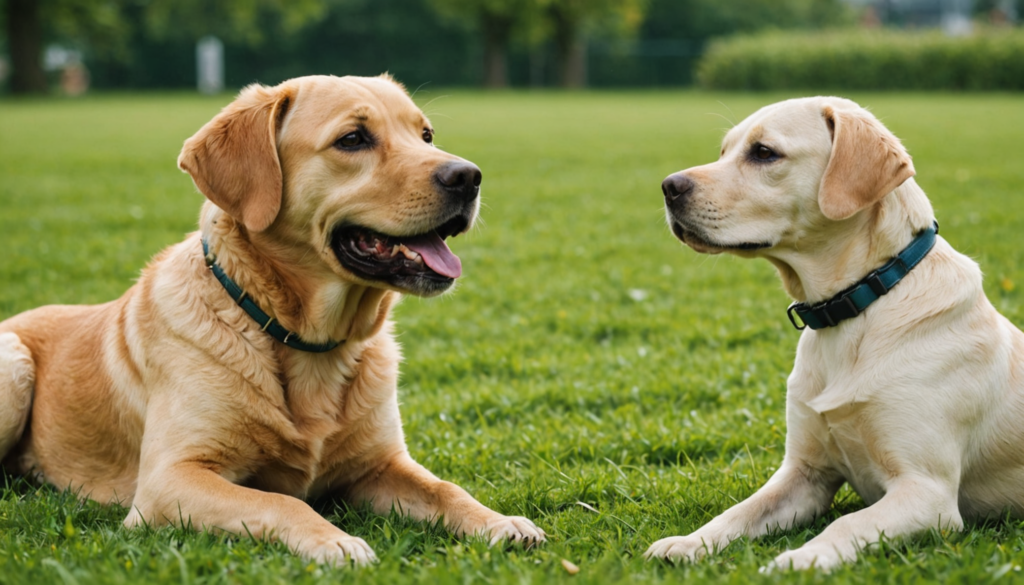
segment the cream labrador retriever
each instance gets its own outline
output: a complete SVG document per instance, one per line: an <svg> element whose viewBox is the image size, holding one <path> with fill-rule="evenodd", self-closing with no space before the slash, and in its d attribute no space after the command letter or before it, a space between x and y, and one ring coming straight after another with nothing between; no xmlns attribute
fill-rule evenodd
<svg viewBox="0 0 1024 585"><path fill-rule="evenodd" d="M373 561L374 553L362 539L347 534L317 514L302 499L325 496L370 503L381 514L394 509L418 519L441 519L455 533L534 542L546 535L526 518L505 516L483 506L462 489L433 475L408 455L395 394L399 352L388 311L402 293L431 297L447 290L461 273L461 263L443 241L468 229L476 217L481 173L475 165L432 146L432 125L399 85L386 76L371 78L314 76L290 80L275 87L251 86L185 143L177 162L208 200L201 211L200 231L159 254L122 298L99 306L47 306L0 322L0 445L6 467L102 502L131 505L125 526L177 524L278 539L303 557L333 564Z"/></svg>
<svg viewBox="0 0 1024 585"><path fill-rule="evenodd" d="M803 546L779 555L769 567L826 569L853 558L883 535L897 537L932 528L960 530L965 519L1024 512L1024 334L999 314L984 296L979 266L935 234L932 206L913 178L913 163L896 137L868 112L847 99L821 97L786 101L762 108L726 134L719 161L670 175L663 184L670 226L677 237L698 252L766 258L776 266L788 294L798 302L789 311L797 327L808 325L800 337L794 368L788 380L786 453L778 470L760 490L688 536L669 537L652 544L646 556L692 561L735 540L801 525L826 512L841 485L848 481L869 506L840 518Z"/></svg>

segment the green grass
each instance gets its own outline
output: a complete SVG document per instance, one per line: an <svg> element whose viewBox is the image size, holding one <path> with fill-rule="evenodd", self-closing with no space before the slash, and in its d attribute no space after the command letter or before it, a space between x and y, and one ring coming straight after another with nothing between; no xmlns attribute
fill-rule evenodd
<svg viewBox="0 0 1024 585"><path fill-rule="evenodd" d="M1015 519L970 526L964 533L931 534L886 544L829 577L814 573L760 576L756 570L780 552L814 537L831 520L864 504L845 487L830 514L810 527L734 543L713 559L684 567L642 562L640 555L656 538L690 532L761 485L783 457L785 384L798 336L785 319L786 298L769 263L698 255L676 243L664 225L659 184L665 174L715 159L724 129L762 105L790 96L672 92L595 94L422 92L416 98L434 120L438 145L478 163L484 172L482 224L452 245L464 261L465 275L454 294L433 300L405 299L396 314L405 355L400 391L410 451L419 461L503 513L528 515L548 532L550 541L538 549L488 549L482 542L457 540L436 527L328 501L317 508L346 531L366 539L382 559L377 566L356 570L319 568L291 556L281 545L172 529L126 531L119 524L127 511L78 502L72 495L10 477L0 495L0 582L111 583L292 583L337 582L386 583L881 582L1022 580L1024 525ZM45 303L97 303L121 295L152 255L194 228L201 197L174 164L180 144L231 98L152 96L94 96L80 101L0 101L0 319ZM1023 324L1024 230L1024 102L1015 95L857 94L907 145L949 242L981 263L990 299L1015 322ZM581 566L575 577L562 570L561 558Z"/></svg>

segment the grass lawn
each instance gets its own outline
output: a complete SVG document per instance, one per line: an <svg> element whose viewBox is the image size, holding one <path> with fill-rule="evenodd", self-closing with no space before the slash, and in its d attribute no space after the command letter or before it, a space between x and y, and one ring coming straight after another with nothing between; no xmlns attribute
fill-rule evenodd
<svg viewBox="0 0 1024 585"><path fill-rule="evenodd" d="M474 232L453 242L466 270L455 293L433 300L405 299L395 315L406 356L399 389L412 456L500 512L530 516L550 534L539 549L489 549L480 541L459 541L436 527L333 502L318 502L317 509L348 532L366 539L382 560L377 566L357 570L324 568L301 561L277 544L170 529L126 531L120 524L127 510L78 502L73 495L8 476L0 495L0 582L45 583L383 583L884 582L1024 580L1024 524L1012 519L971 526L964 533L932 534L890 543L827 576L815 573L760 576L757 567L819 533L834 518L864 505L848 487L841 491L830 514L810 527L734 543L720 554L695 565L646 564L639 556L654 539L690 532L759 487L783 458L785 383L799 337L784 315L789 302L768 262L696 255L675 241L664 224L659 183L670 172L716 159L723 131L762 105L790 96L677 92L496 94L432 91L415 96L437 127L437 144L477 163L484 170L482 222ZM181 143L230 100L230 96L149 95L92 97L77 101L0 101L0 319L45 303L98 303L121 295L152 255L194 229L202 197L174 166ZM1024 325L1024 150L1024 98L1015 95L854 94L905 141L948 241L981 263L989 296L1012 321ZM575 576L563 570L562 558L581 567Z"/></svg>

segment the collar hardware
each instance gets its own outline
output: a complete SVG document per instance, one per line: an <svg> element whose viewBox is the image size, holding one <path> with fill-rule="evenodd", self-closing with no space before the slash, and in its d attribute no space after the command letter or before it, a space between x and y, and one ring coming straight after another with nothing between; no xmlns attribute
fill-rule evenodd
<svg viewBox="0 0 1024 585"><path fill-rule="evenodd" d="M796 303L792 303L787 310L787 314L792 324L796 329L800 331L804 330L808 326L801 320L798 325L799 316L796 312Z"/></svg>
<svg viewBox="0 0 1024 585"><path fill-rule="evenodd" d="M883 266L873 271L856 283L829 299L812 305L800 302L793 302L786 311L790 321L797 330L808 328L815 330L832 327L845 320L859 316L874 302L892 290L933 248L939 228L938 223L933 220L933 225L919 233L907 247Z"/></svg>
<svg viewBox="0 0 1024 585"><path fill-rule="evenodd" d="M328 342L316 344L303 341L291 331L282 326L259 307L239 285L228 276L217 262L217 257L209 249L208 243L203 238L202 243L205 264L236 303L260 326L260 330L268 334L281 343L296 350L314 353L322 353L335 349L346 340Z"/></svg>
<svg viewBox="0 0 1024 585"><path fill-rule="evenodd" d="M890 289L884 284L878 274L878 270L875 270L865 277L864 281L877 296L882 296L888 293Z"/></svg>

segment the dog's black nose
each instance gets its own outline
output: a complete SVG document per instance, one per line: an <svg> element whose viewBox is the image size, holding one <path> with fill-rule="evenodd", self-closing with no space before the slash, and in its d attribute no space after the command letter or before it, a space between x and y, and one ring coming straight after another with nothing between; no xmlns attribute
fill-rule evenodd
<svg viewBox="0 0 1024 585"><path fill-rule="evenodd" d="M662 184L662 189L666 200L666 204L674 203L681 198L685 198L693 191L694 183L688 176L683 173L675 173L665 178Z"/></svg>
<svg viewBox="0 0 1024 585"><path fill-rule="evenodd" d="M443 165L435 171L434 178L444 191L465 202L470 202L478 196L482 177L480 169L475 165L467 161L453 161Z"/></svg>

